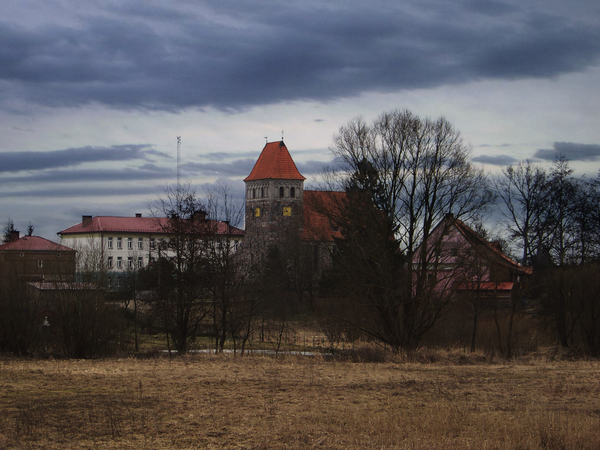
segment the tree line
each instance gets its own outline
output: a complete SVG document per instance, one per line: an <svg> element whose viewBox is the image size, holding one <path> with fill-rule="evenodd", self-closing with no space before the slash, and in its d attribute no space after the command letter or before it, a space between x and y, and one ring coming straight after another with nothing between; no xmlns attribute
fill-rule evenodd
<svg viewBox="0 0 600 450"><path fill-rule="evenodd" d="M335 348L335 342L362 338L399 352L409 352L428 345L484 347L511 358L521 349L542 345L556 345L596 355L600 353L600 282L596 276L600 252L600 181L575 176L566 159L560 154L549 169L527 161L508 167L494 177L474 165L459 132L445 119L421 118L408 111L386 112L370 123L358 117L340 128L330 149L336 164L323 172L321 190L332 193L326 202L317 200L309 207L327 218L331 226L342 231L343 239L307 242L294 235L262 252L262 259L252 261L217 229L219 222L203 220L205 215L235 227L243 223L244 201L232 197L229 186L221 185L201 197L189 186L170 188L150 206L154 217L169 217L154 265L128 272L124 291L109 294L100 289L94 291L93 300L76 300L84 294L72 292L62 301L60 347L67 356L102 356L137 341L138 327L155 327L165 332L168 348L183 353L192 349L200 336L209 336L218 352L230 341L234 348L243 352L252 336L263 338L267 328L279 345L289 322L302 318L316 324ZM457 259L456 250L444 247L449 230L436 228L449 215L466 224L532 271L527 280L514 280L517 287L506 302L477 288L458 293L457 286L469 283L501 280L492 273L489 256L475 247ZM0 297L0 319L21 314L25 322L39 324L23 334L35 335L41 330L40 317L27 317L37 306L15 305L13 288L4 283ZM38 341L25 337L15 344L17 320L2 319L0 349L22 354L30 353ZM81 256L79 272L88 274L89 282L102 287L109 272L93 253ZM502 211L501 227L493 237L484 226L491 210ZM98 322L77 328L71 324L88 316L79 307L93 307L89 318ZM317 249L328 256L325 270L315 256ZM81 342L91 342L92 351L76 349ZM451 255L455 264L446 264Z"/></svg>

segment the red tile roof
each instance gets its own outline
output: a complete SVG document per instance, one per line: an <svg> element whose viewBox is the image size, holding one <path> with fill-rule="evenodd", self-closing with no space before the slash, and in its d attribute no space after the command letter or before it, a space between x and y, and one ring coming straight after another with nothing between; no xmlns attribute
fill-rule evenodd
<svg viewBox="0 0 600 450"><path fill-rule="evenodd" d="M134 217L98 216L94 216L89 223L84 226L83 222L70 227L57 233L59 235L64 235L86 233L113 232L144 233L145 234L164 234L164 230L167 226L169 218Z"/></svg>
<svg viewBox="0 0 600 450"><path fill-rule="evenodd" d="M0 251L41 251L64 252L72 252L76 251L70 248L53 242L38 236L24 236L17 240L0 245Z"/></svg>
<svg viewBox="0 0 600 450"><path fill-rule="evenodd" d="M492 291L511 291L514 285L514 282L497 282L499 283L491 282L482 282L478 283L474 282L469 282L467 283L460 283L457 287L458 290L469 290Z"/></svg>
<svg viewBox="0 0 600 450"><path fill-rule="evenodd" d="M449 217L458 231L464 236L466 240L474 246L482 246L486 248L496 257L496 261L503 264L511 267L523 273L528 274L532 274L532 267L528 266L523 266L510 258L502 252L497 242L489 242L469 227L462 221L453 217Z"/></svg>
<svg viewBox="0 0 600 450"><path fill-rule="evenodd" d="M306 180L299 172L290 154L283 141L279 141L266 144L249 176L243 181L250 181L266 179Z"/></svg>
<svg viewBox="0 0 600 450"><path fill-rule="evenodd" d="M340 208L345 197L346 193L342 192L315 191L305 190L303 194L304 195L303 210L303 217L304 225L302 235L302 240L313 241L332 241L336 238L344 238L339 229L334 226L328 217L321 212L325 210L329 211Z"/></svg>
<svg viewBox="0 0 600 450"><path fill-rule="evenodd" d="M75 225L57 233L59 236L87 233L114 232L127 233L153 234L155 235L168 234L169 218L135 217L97 216L92 218L89 223L84 226L83 222ZM216 226L216 233L222 235L230 235L243 236L244 231L238 228L232 226L228 226L225 222L210 220L206 220L207 227L211 227Z"/></svg>

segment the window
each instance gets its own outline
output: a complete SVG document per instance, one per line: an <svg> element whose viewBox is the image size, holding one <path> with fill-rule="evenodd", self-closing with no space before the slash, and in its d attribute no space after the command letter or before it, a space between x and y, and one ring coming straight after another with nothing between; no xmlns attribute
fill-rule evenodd
<svg viewBox="0 0 600 450"><path fill-rule="evenodd" d="M122 281L120 277L118 277L117 280L117 287L121 287L122 285Z"/></svg>
<svg viewBox="0 0 600 450"><path fill-rule="evenodd" d="M108 257L108 268L113 268L113 257Z"/></svg>
<svg viewBox="0 0 600 450"><path fill-rule="evenodd" d="M285 188L281 187L279 189L279 197L282 198L284 197L284 189Z"/></svg>
<svg viewBox="0 0 600 450"><path fill-rule="evenodd" d="M20 253L20 257L24 257L24 253Z"/></svg>
<svg viewBox="0 0 600 450"><path fill-rule="evenodd" d="M265 187L261 188L261 198L264 198L265 196L265 194L264 196L265 192L264 188Z"/></svg>
<svg viewBox="0 0 600 450"><path fill-rule="evenodd" d="M57 253L57 258L60 258L61 257L61 253Z"/></svg>
<svg viewBox="0 0 600 450"><path fill-rule="evenodd" d="M119 237L117 239L117 249L122 249L122 239L123 238Z"/></svg>
<svg viewBox="0 0 600 450"><path fill-rule="evenodd" d="M256 189L252 189L252 197L253 199L256 198Z"/></svg>
<svg viewBox="0 0 600 450"><path fill-rule="evenodd" d="M108 244L108 249L112 249L113 247L113 239L112 237L108 237L107 246Z"/></svg>
<svg viewBox="0 0 600 450"><path fill-rule="evenodd" d="M137 247L140 251L141 250L143 249L143 238L138 238L138 242Z"/></svg>
<svg viewBox="0 0 600 450"><path fill-rule="evenodd" d="M128 238L127 243L127 248L131 250L132 248L133 250L133 238Z"/></svg>
<svg viewBox="0 0 600 450"><path fill-rule="evenodd" d="M39 259L38 262L38 268L42 268L43 266L43 260Z"/></svg>
<svg viewBox="0 0 600 450"><path fill-rule="evenodd" d="M156 247L155 238L151 238L150 241L150 247L151 249L155 249Z"/></svg>
<svg viewBox="0 0 600 450"><path fill-rule="evenodd" d="M295 189L296 188L292 187L290 189L290 198L295 198Z"/></svg>
<svg viewBox="0 0 600 450"><path fill-rule="evenodd" d="M133 257L128 257L127 266L129 268L133 268Z"/></svg>
<svg viewBox="0 0 600 450"><path fill-rule="evenodd" d="M117 268L120 269L122 268L122 257L118 257L117 260Z"/></svg>
<svg viewBox="0 0 600 450"><path fill-rule="evenodd" d="M143 268L143 259L142 257L138 257L137 266L139 268Z"/></svg>
<svg viewBox="0 0 600 450"><path fill-rule="evenodd" d="M290 217L292 214L292 208L290 207L283 207L283 216Z"/></svg>

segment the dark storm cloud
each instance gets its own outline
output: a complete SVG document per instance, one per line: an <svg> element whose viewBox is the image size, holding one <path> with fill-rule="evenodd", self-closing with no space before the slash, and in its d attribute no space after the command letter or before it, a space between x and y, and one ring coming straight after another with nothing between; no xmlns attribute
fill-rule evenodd
<svg viewBox="0 0 600 450"><path fill-rule="evenodd" d="M327 162L319 161L307 161L305 162L297 162L296 165L300 173L305 176L316 175L320 174L324 171L325 167L331 165L331 161Z"/></svg>
<svg viewBox="0 0 600 450"><path fill-rule="evenodd" d="M535 77L546 78L583 69L597 63L600 52L600 29L574 14L567 16L550 8L504 1L408 2L311 2L275 3L268 1L249 2L239 0L186 6L155 7L141 1L87 16L78 15L76 25L69 26L47 19L45 26L18 26L7 21L0 22L0 104L20 100L37 104L75 106L95 102L115 107L178 110L187 107L237 109L261 104L308 99L327 100L357 95L367 91L383 92L414 88L423 88L487 78L509 79ZM574 4L573 10L584 16Z"/></svg>
<svg viewBox="0 0 600 450"><path fill-rule="evenodd" d="M24 176L17 176L0 178L0 185L11 185L23 183L59 183L84 182L104 182L158 180L172 179L176 179L176 171L162 168L152 165L144 165L140 169L114 170L91 169L91 170L80 169L76 170L54 170L44 171Z"/></svg>
<svg viewBox="0 0 600 450"><path fill-rule="evenodd" d="M215 162L209 163L186 163L181 165L181 169L185 171L188 175L207 176L234 177L245 177L249 175L256 162L256 158L244 158L227 162L219 163Z"/></svg>
<svg viewBox="0 0 600 450"><path fill-rule="evenodd" d="M562 155L571 161L600 161L600 145L596 144L583 144L564 142L555 142L553 145L554 149L540 149L535 152L534 157L544 160L553 161L558 155Z"/></svg>
<svg viewBox="0 0 600 450"><path fill-rule="evenodd" d="M54 188L55 189L36 189L7 192L0 192L0 198L10 198L10 199L27 197L36 198L52 198L56 199L87 198L91 199L95 197L107 197L144 196L151 197L160 194L161 190L160 186L151 187L143 186L132 187L114 186L104 186L100 185L98 186L84 187L78 186ZM77 200L77 202L85 202L90 203L92 200Z"/></svg>
<svg viewBox="0 0 600 450"><path fill-rule="evenodd" d="M472 161L486 164L502 166L506 166L514 164L518 162L517 158L507 155L481 155L472 158Z"/></svg>
<svg viewBox="0 0 600 450"><path fill-rule="evenodd" d="M149 145L116 145L118 146L102 147L87 146L83 147L41 152L30 151L18 152L4 152L0 153L0 172L8 172L29 171L77 166L84 163L95 162L118 161L124 161L140 159L147 160L149 155L169 157L168 155L152 150Z"/></svg>

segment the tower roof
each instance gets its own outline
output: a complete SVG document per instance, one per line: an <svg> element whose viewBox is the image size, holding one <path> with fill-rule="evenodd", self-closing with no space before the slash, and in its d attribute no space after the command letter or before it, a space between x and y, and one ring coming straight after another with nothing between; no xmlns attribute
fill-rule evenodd
<svg viewBox="0 0 600 450"><path fill-rule="evenodd" d="M250 174L244 181L251 181L265 179L305 180L306 178L300 174L288 150L283 141L271 142L266 144Z"/></svg>

